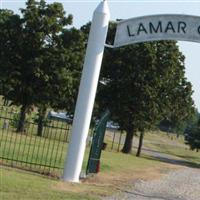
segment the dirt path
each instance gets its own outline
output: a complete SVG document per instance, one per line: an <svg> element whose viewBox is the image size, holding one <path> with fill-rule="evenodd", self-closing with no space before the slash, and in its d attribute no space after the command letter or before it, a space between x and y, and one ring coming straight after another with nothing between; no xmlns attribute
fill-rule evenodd
<svg viewBox="0 0 200 200"><path fill-rule="evenodd" d="M103 200L200 200L200 168L185 167L187 166L191 166L190 163L185 160L175 156L163 153L145 148L143 148L143 153L152 156L153 159L159 160L163 162L170 163L175 165L182 166L181 169L170 172L163 176L159 179L150 181L146 181L140 180L129 187L133 189L126 190L122 190L121 193L115 195L111 197L104 198Z"/></svg>
<svg viewBox="0 0 200 200"><path fill-rule="evenodd" d="M143 154L148 155L153 159L159 160L163 162L179 166L181 166L179 170L172 171L163 176L159 179L148 181L139 180L135 182L131 185L130 185L129 189L121 190L121 192L110 197L104 198L102 200L200 200L200 168L195 168L196 167L200 167L189 162L180 157L159 152L160 151L151 150L148 148L143 148L142 151ZM179 146L180 144L173 140L169 142L172 145ZM182 144L181 147L185 147ZM190 166L195 166L193 168Z"/></svg>
<svg viewBox="0 0 200 200"><path fill-rule="evenodd" d="M139 181L132 187L135 189L123 191L119 194L111 197L106 198L103 200L199 200L200 198L200 169L188 168L183 168L185 169L178 170L170 173L158 180L148 181Z"/></svg>

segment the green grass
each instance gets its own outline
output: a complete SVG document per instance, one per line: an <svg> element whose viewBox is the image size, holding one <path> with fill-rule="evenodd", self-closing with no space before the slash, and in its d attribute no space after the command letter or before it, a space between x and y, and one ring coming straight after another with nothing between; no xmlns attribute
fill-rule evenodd
<svg viewBox="0 0 200 200"><path fill-rule="evenodd" d="M0 195L1 200L38 200L43 199L56 200L69 199L73 200L80 199L97 199L101 196L109 195L113 193L117 192L117 188L122 187L135 179L155 178L160 176L160 172L166 169L171 169L172 166L158 160L154 159L150 156L144 155L140 158L135 157L135 150L132 154L126 155L112 151L107 150L102 152L100 173L96 176L88 179L84 184L74 184L64 183L58 180L54 180L35 174L23 171L5 167L0 170L1 174ZM146 135L144 143L145 147L150 149L169 154L193 163L199 163L200 159L199 153L189 151L187 146L184 145L183 138L175 139L171 140L169 137L162 133L151 133ZM83 167L85 168L89 151L87 147Z"/></svg>
<svg viewBox="0 0 200 200"><path fill-rule="evenodd" d="M47 167L39 167L45 165L59 168L63 168L67 145L66 141L69 141L71 125L69 125L63 121L59 121L49 120L48 126L44 126L43 133L43 137L37 137L37 124L33 122L33 117L36 113L31 114L31 123L27 123L26 129L26 133L16 133L16 125L14 121L13 107L9 107L3 106L0 111L0 157L8 159L5 164L10 164L21 167L30 168L31 162L35 164L31 166L34 171L47 171L50 169ZM6 121L7 125L7 129L3 129L3 125ZM13 162L10 160L16 160L21 161L21 163ZM59 172L59 170L55 170L57 175ZM0 162L6 162L4 160Z"/></svg>
<svg viewBox="0 0 200 200"><path fill-rule="evenodd" d="M63 162L67 146L67 143L41 137L33 136L26 135L8 132L2 132L0 133L1 141L0 152L1 156L5 157L12 160L17 160L30 163L37 163L41 165L50 165L58 167L63 167L64 163Z"/></svg>
<svg viewBox="0 0 200 200"><path fill-rule="evenodd" d="M15 170L16 169L7 169L1 168L0 171L1 178L0 187L0 199L5 200L81 200L92 200L97 199L97 198L85 192L79 193L75 192L63 191L58 188L57 187L57 183L58 185L59 181L48 179L37 175Z"/></svg>
<svg viewBox="0 0 200 200"><path fill-rule="evenodd" d="M140 178L153 177L158 173L160 169L164 169L171 166L166 163L162 162L149 155L145 155L142 151L142 157L140 158L135 157L135 148L132 154L128 155L116 152L120 138L120 134L116 133L115 138L114 151L111 151L112 143L113 139L112 132L105 137L105 141L108 145L106 151L102 151L101 165L100 172L97 176L90 178L83 184L67 184L57 180L53 180L35 173L30 173L12 168L8 168L4 167L0 169L0 176L1 180L0 185L0 199L5 200L38 200L43 199L56 200L69 199L73 200L80 199L97 199L101 196L108 195L117 191L117 188L127 184L130 181ZM54 165L62 168L64 165L64 161L68 144L62 141L66 141L66 134L65 130L56 130L56 128L46 128L43 137L36 137L37 125L31 125L26 134L19 134L15 133L15 127L10 127L9 130L2 130L3 121L1 118L0 123L0 155L4 154L7 158L19 160L31 163L31 162L46 165ZM189 163L194 167L198 167L200 163L200 153L193 152L189 150L188 146L184 145L184 141L183 137L177 138L179 139L169 137L165 134L160 132L154 132L145 134L144 147L153 150L163 153L165 153L184 160ZM86 167L89 153L89 148L87 146L83 166L83 171ZM62 128L63 126L62 122L51 122L50 125ZM134 146L138 145L138 138L134 138ZM5 110L0 112L4 115L9 114ZM62 170L54 171L61 176ZM32 165L32 169L41 169L33 165ZM26 167L26 164L22 165L21 164L17 167ZM122 142L124 139L125 134L122 135ZM12 162L13 165L18 164L16 162ZM119 151L122 147L122 143L119 148ZM34 151L34 154L29 153ZM30 164L27 167L29 168Z"/></svg>
<svg viewBox="0 0 200 200"><path fill-rule="evenodd" d="M116 184L121 184L119 185L127 184L126 180L130 179L133 174L138 174L141 170L146 171L150 168L154 168L154 166L159 166L159 161L152 161L145 158L137 158L133 155L124 155L120 153L104 151L102 153L101 167L101 171L98 179L92 178L92 183L76 184L65 184L58 180L53 180L46 177L41 176L37 174L33 174L28 172L5 167L0 169L1 176L0 193L2 200L38 200L42 199L49 200L65 200L69 199L73 200L80 199L82 200L87 199L99 199L100 196L110 195L111 193L115 191ZM60 185L62 186L60 189Z"/></svg>
<svg viewBox="0 0 200 200"><path fill-rule="evenodd" d="M65 157L68 147L68 143L58 140L52 135L51 135L53 139L43 137L39 137L35 135L27 134L23 134L14 132L4 131L0 128L0 157L7 158L0 161L6 164L22 168L28 169L32 168L33 171L43 172L45 173L49 171L55 176L62 176L62 169L64 166ZM84 161L83 166L83 170L87 169L86 168L89 152L89 147L87 147ZM56 137L59 137L59 133L63 138L66 133L58 132ZM50 166L59 168L61 169L51 169L43 166ZM11 160L17 160L22 162L16 162ZM51 129L51 134L54 134ZM30 164L34 162L36 164Z"/></svg>
<svg viewBox="0 0 200 200"><path fill-rule="evenodd" d="M184 144L184 138L185 137L181 136L178 138L177 139L175 134L174 136L173 134L169 136L165 133L161 132L155 132L153 133L147 133L145 137L145 141L144 143L145 147L149 148L149 149L157 151L163 153L171 155L180 159L182 159L189 163L192 163L190 164L198 167L199 166L200 168L200 152L192 151L188 148L190 147Z"/></svg>
<svg viewBox="0 0 200 200"><path fill-rule="evenodd" d="M140 158L136 157L132 154L125 155L121 153L112 152L106 151L104 151L102 155L101 164L102 162L101 169L103 172L107 172L112 171L110 172L117 173L124 172L127 170L133 170L133 168L138 169L144 169L150 167L154 167L154 166L159 164L160 162L155 160L155 161L152 162L152 161L142 157Z"/></svg>
<svg viewBox="0 0 200 200"><path fill-rule="evenodd" d="M44 126L42 138L37 136L37 124L34 122L33 124L33 118L36 114L36 112L29 114L28 118L31 119L32 123L27 123L26 133L16 133L16 125L13 120L14 118L13 107L2 106L0 112L0 157L6 158L4 160L0 160L1 162L5 162L5 164L16 166L27 169L31 167L33 171L38 171L48 173L49 167L43 167L46 166L50 166L58 168L63 168L65 159L66 151L70 137L70 133L71 125L68 124L62 121L55 120L49 120L47 126ZM61 176L60 170L50 170L53 171L53 175ZM6 129L2 129L5 122L9 124ZM87 163L85 159L83 167L84 165L84 169ZM12 160L22 161L20 162L13 162ZM88 153L86 155L90 154L88 149L87 151Z"/></svg>

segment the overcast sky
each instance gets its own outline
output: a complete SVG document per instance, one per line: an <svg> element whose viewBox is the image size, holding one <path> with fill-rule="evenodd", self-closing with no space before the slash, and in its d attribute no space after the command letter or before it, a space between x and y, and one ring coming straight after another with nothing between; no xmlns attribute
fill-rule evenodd
<svg viewBox="0 0 200 200"><path fill-rule="evenodd" d="M108 0L109 5L111 14L111 20L122 19L126 19L138 16L153 14L181 14L200 15L200 0L181 0L170 0L166 1L164 0L155 0L157 1L149 0L142 0L138 1L134 0L125 0L121 1L117 0ZM200 43L184 42L179 42L180 49L186 57L186 76L193 86L194 92L193 98L198 109L200 112L200 82L199 78L200 74ZM66 13L74 15L73 26L78 28L84 24L91 20L92 14L94 10L100 1L101 0L74 0L70 1L66 0L57 0L57 2L63 3ZM13 10L17 13L20 7L21 8L25 6L25 0L0 0L1 8L5 8ZM46 2L53 2L55 1L49 0Z"/></svg>

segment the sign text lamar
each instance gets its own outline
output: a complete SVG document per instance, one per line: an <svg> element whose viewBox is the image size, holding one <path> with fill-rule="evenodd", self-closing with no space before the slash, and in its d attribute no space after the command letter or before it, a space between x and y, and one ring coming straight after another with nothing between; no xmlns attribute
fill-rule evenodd
<svg viewBox="0 0 200 200"><path fill-rule="evenodd" d="M114 47L117 47L133 43L143 42L147 41L164 40L180 40L187 41L200 42L200 17L195 16L183 15L155 15L151 16L148 16L130 19L118 22L117 28L114 45Z"/></svg>

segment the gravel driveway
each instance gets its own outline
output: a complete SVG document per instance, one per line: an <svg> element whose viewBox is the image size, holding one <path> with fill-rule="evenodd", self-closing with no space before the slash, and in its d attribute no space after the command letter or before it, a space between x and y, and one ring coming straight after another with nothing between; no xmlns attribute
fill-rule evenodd
<svg viewBox="0 0 200 200"><path fill-rule="evenodd" d="M134 184L134 189L126 191L121 191L123 192L119 194L111 197L104 198L104 200L200 200L200 169L190 168L186 168L186 167L183 169L174 171L164 176L160 179L159 180L147 181L139 181Z"/></svg>

